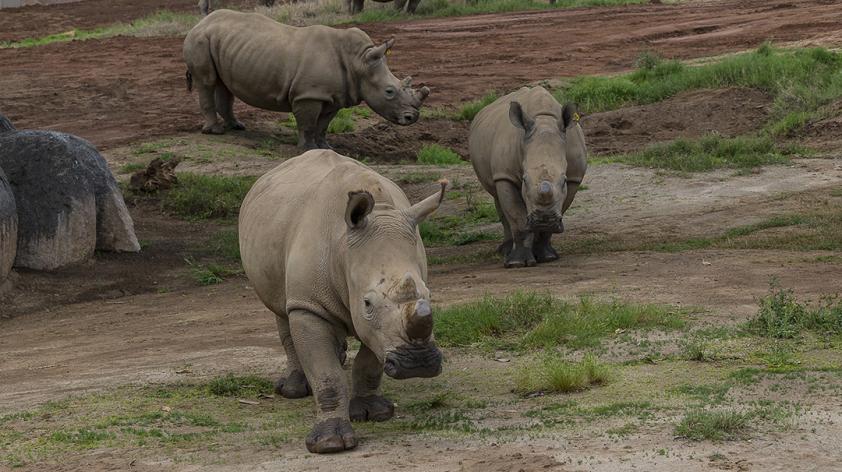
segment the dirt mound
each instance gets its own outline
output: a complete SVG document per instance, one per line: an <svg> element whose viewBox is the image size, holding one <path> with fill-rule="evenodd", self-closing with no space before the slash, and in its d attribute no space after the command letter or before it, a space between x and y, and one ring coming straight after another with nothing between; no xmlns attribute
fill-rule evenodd
<svg viewBox="0 0 842 472"><path fill-rule="evenodd" d="M418 150L427 145L436 144L453 149L458 154L466 159L468 155L467 142L469 123L438 119L424 120L412 126L405 127L386 122L382 122L356 133L332 135L328 140L337 152L362 160L373 160L379 162L415 162Z"/></svg>
<svg viewBox="0 0 842 472"><path fill-rule="evenodd" d="M842 145L842 101L838 101L830 106L828 112L828 117L807 125L804 131L805 140L805 144L813 148L823 151L834 151L838 152Z"/></svg>
<svg viewBox="0 0 842 472"><path fill-rule="evenodd" d="M696 138L711 132L730 137L754 131L762 127L768 118L771 98L763 92L753 89L728 88L712 90L700 90L681 93L667 100L653 104L629 107L607 112L593 114L583 118L582 125L588 140L589 151L594 154L612 154L638 150L650 144L682 138Z"/></svg>

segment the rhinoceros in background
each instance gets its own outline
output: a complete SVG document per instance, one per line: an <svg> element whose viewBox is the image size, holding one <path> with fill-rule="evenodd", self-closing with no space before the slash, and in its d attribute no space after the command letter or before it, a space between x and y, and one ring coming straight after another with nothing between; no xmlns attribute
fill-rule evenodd
<svg viewBox="0 0 842 472"><path fill-rule="evenodd" d="M202 133L222 134L224 128L217 118L218 112L229 129L245 129L232 113L234 96L255 107L295 114L299 134L299 146L304 149L329 148L325 136L329 123L341 108L358 105L364 100L373 110L388 120L401 125L408 125L417 121L421 104L429 93L429 88L411 89L411 78L400 81L391 73L386 63L386 53L394 45L394 39L376 47L367 35L357 28L337 29L319 25L300 28L281 24L262 15L219 10L207 16L189 32L184 42L184 57L187 64L188 89L195 82L205 122Z"/></svg>
<svg viewBox="0 0 842 472"><path fill-rule="evenodd" d="M211 0L199 0L198 6L202 15L208 15L212 8ZM262 5L268 7L272 7L276 0L257 0Z"/></svg>
<svg viewBox="0 0 842 472"><path fill-rule="evenodd" d="M394 6L396 10L401 11L405 9L408 13L414 13L421 0L372 0L379 3L388 3L394 1ZM348 4L349 13L353 15L362 11L364 7L364 0L346 0L347 6Z"/></svg>
<svg viewBox="0 0 842 472"><path fill-rule="evenodd" d="M15 200L11 187L1 168L0 170L0 293L3 292L6 279L10 273L16 254L18 224ZM0 133L4 124L0 121Z"/></svg>
<svg viewBox="0 0 842 472"><path fill-rule="evenodd" d="M76 136L51 131L29 130L17 130L0 115L0 167L4 170L15 198L18 223L18 240L14 265L39 270L50 270L86 260L96 249L108 251L135 252L140 250L131 219L116 181L111 173L105 160L90 143Z"/></svg>
<svg viewBox="0 0 842 472"><path fill-rule="evenodd" d="M394 405L380 394L382 372L396 379L437 376L440 372L442 357L434 342L425 252L417 226L441 204L446 183L433 195L412 206L397 185L354 160L328 150L313 150L288 160L259 179L243 201L239 221L239 238L243 267L261 301L276 314L278 331L288 359L285 374L275 387L283 397L296 398L315 392L317 422L305 441L309 451L319 453L341 451L357 446L350 420L383 421L393 417ZM342 366L347 336L354 336L362 342L354 363L350 390Z"/></svg>
<svg viewBox="0 0 842 472"><path fill-rule="evenodd" d="M578 123L578 115L573 105L567 104L562 108L548 91L541 87L528 88L524 87L497 100L480 111L471 124L469 143L471 161L481 184L493 197L504 229L504 240L499 249L503 255L505 267L522 267L555 260L559 257L551 245L552 234L563 232L562 216L574 199L587 167L584 134Z"/></svg>

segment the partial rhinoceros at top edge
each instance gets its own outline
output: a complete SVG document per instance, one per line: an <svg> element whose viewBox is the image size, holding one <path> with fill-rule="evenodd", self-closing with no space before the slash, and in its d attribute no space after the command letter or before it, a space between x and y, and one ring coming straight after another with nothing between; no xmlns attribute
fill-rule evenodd
<svg viewBox="0 0 842 472"><path fill-rule="evenodd" d="M315 427L305 440L310 452L334 452L356 447L356 439L350 421L382 421L393 417L394 405L381 394L380 385L383 372L396 379L437 376L441 371L442 356L433 339L433 318L428 287L425 250L417 226L439 206L444 195L444 182L438 192L413 206L397 185L360 163L329 150L312 150L285 162L257 180L242 204L239 221L239 237L243 266L261 301L276 315L279 334L287 356L287 369L275 390L284 397L295 398L315 393L317 415ZM345 340L351 335L362 343L353 365L351 386L342 367L345 357Z"/></svg>
<svg viewBox="0 0 842 472"><path fill-rule="evenodd" d="M285 25L259 14L217 10L200 21L185 37L183 52L187 67L188 88L196 87L204 120L203 133L220 134L226 129L245 129L233 114L233 101L235 97L255 107L294 114L299 134L299 146L304 149L329 148L325 137L329 123L340 109L357 105L364 101L378 114L396 124L409 125L417 121L422 103L430 91L426 87L416 90L411 88L411 77L400 81L391 73L385 60L394 39L376 47L367 34L358 28L338 29L320 25L301 27Z"/></svg>
<svg viewBox="0 0 842 472"><path fill-rule="evenodd" d="M212 9L212 0L199 0L198 4L201 15L208 15ZM260 0L257 2L266 7L271 7L275 4L275 0Z"/></svg>
<svg viewBox="0 0 842 472"><path fill-rule="evenodd" d="M0 168L0 291L2 291L5 281L9 274L15 259L17 243L17 232L18 226L15 199L11 188L5 175Z"/></svg>
<svg viewBox="0 0 842 472"><path fill-rule="evenodd" d="M63 133L49 131L13 130L0 133L0 166L5 172L15 197L18 217L18 242L15 266L41 270L50 270L83 261L92 255L95 250L135 252L140 250L131 219L119 188L104 159L91 144L81 138Z"/></svg>
<svg viewBox="0 0 842 472"><path fill-rule="evenodd" d="M548 262L558 259L558 255L550 244L552 235L563 231L562 217L572 202L584 177L587 165L584 135L579 123L574 105L569 104L562 107L544 87L524 87L497 100L480 111L471 124L469 143L471 161L481 184L493 197L504 229L504 240L499 249L503 255L505 267L533 266L538 262Z"/></svg>

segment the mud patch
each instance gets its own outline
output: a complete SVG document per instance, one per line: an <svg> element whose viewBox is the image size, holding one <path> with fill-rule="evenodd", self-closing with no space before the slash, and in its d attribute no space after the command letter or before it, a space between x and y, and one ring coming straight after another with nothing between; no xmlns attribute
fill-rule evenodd
<svg viewBox="0 0 842 472"><path fill-rule="evenodd" d="M695 138L712 133L728 137L749 133L763 127L770 113L771 97L760 90L741 88L712 89L685 92L658 103L624 108L617 110L589 115L583 118L582 123L587 139L590 152L594 154L613 154L639 150L650 144L682 138Z"/></svg>
<svg viewBox="0 0 842 472"><path fill-rule="evenodd" d="M440 119L431 119L406 127L386 122L381 122L373 126L355 133L341 134L330 136L329 140L334 149L339 153L362 160L393 163L402 162L415 162L418 151L423 147L432 144L436 144L452 149L464 159L468 156L467 142L469 123Z"/></svg>

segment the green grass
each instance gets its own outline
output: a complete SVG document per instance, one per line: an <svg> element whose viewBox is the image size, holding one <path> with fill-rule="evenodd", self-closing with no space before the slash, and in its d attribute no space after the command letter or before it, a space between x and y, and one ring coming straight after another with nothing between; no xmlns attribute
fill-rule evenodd
<svg viewBox="0 0 842 472"><path fill-rule="evenodd" d="M164 209L182 218L193 220L216 218L229 218L237 215L243 199L255 181L257 177L202 175L187 173L178 173L178 185L162 195L162 204Z"/></svg>
<svg viewBox="0 0 842 472"><path fill-rule="evenodd" d="M576 102L582 111L589 113L609 110L631 105L659 102L684 91L707 88L744 87L765 91L773 96L773 114L767 129L773 135L788 134L802 126L824 106L842 95L842 55L822 48L783 50L765 44L753 52L735 55L717 62L696 66L689 66L677 61L665 60L649 55L638 61L638 69L631 73L609 77L584 76L573 79L568 85L554 92L559 102ZM729 120L724 116L717 119Z"/></svg>
<svg viewBox="0 0 842 472"><path fill-rule="evenodd" d="M582 361L572 362L553 356L537 362L533 361L525 364L518 371L515 383L515 391L520 394L525 395L538 392L545 393L569 393L585 390L594 386L606 384L610 378L610 369L591 355L587 355Z"/></svg>
<svg viewBox="0 0 842 472"><path fill-rule="evenodd" d="M485 107L489 105L499 98L501 96L496 92L490 92L479 99L463 104L456 115L456 118L460 120L470 121L474 119L477 114Z"/></svg>
<svg viewBox="0 0 842 472"><path fill-rule="evenodd" d="M494 240L501 237L495 232L476 230L475 226L493 223L499 221L493 204L481 202L470 205L459 215L434 216L422 222L419 226L419 232L426 246L460 246L479 241Z"/></svg>
<svg viewBox="0 0 842 472"><path fill-rule="evenodd" d="M408 173L402 174L395 179L402 184L416 184L429 182L433 182L441 179L441 174L434 172L412 172Z"/></svg>
<svg viewBox="0 0 842 472"><path fill-rule="evenodd" d="M118 172L122 174L126 174L133 173L146 168L147 166L143 164L139 163L128 163L120 167Z"/></svg>
<svg viewBox="0 0 842 472"><path fill-rule="evenodd" d="M252 397L262 394L271 394L274 388L272 380L261 377L252 375L240 376L236 376L232 374L227 375L215 378L208 382L207 387L209 392L214 395L219 396Z"/></svg>
<svg viewBox="0 0 842 472"><path fill-rule="evenodd" d="M356 128L356 122L358 118L370 118L372 113L369 108L360 106L340 109L331 121L328 126L327 132L331 134L353 132ZM286 121L280 123L285 127L293 130L297 130L297 122L293 113L289 113Z"/></svg>
<svg viewBox="0 0 842 472"><path fill-rule="evenodd" d="M837 335L842 334L842 302L835 299L829 298L816 307L808 307L797 300L791 290L773 289L769 295L761 299L758 314L747 322L746 326L751 332L761 336L779 339L790 339L799 336L802 332L811 331L821 335Z"/></svg>
<svg viewBox="0 0 842 472"><path fill-rule="evenodd" d="M116 23L108 26L91 29L73 29L66 32L33 38L28 38L17 41L0 41L0 48L24 48L40 46L58 42L79 41L107 38L117 36L161 36L180 35L185 33L197 23L200 17L196 15L161 10L150 15L133 21L129 23Z"/></svg>
<svg viewBox="0 0 842 472"><path fill-rule="evenodd" d="M229 267L215 263L203 264L190 263L190 271L193 278L199 285L206 286L221 283L228 277L243 273L242 267Z"/></svg>
<svg viewBox="0 0 842 472"><path fill-rule="evenodd" d="M425 145L417 152L417 161L419 164L430 165L452 165L465 164L458 154L451 149L437 144L428 144L430 145Z"/></svg>
<svg viewBox="0 0 842 472"><path fill-rule="evenodd" d="M768 136L723 138L717 135L709 135L695 140L679 139L671 142L655 144L641 151L629 154L607 157L603 161L621 163L643 167L666 169L684 172L701 172L722 168L743 169L772 164L784 164L789 162L790 156L807 153L804 149L794 146L779 146Z"/></svg>
<svg viewBox="0 0 842 472"><path fill-rule="evenodd" d="M678 436L693 440L732 440L740 438L746 434L750 426L751 415L733 410L710 410L696 409L687 413L677 426L675 432Z"/></svg>
<svg viewBox="0 0 842 472"><path fill-rule="evenodd" d="M233 228L228 228L220 230L213 234L209 240L208 246L214 254L233 262L239 262L241 259L237 227Z"/></svg>
<svg viewBox="0 0 842 472"><path fill-rule="evenodd" d="M685 321L680 312L664 306L629 304L618 302L603 302L585 298L573 303L560 300L550 295L532 292L518 292L504 297L487 296L480 300L451 306L436 312L435 334L437 341L444 346L478 346L521 349L548 348L563 346L576 349L597 346L602 339L614 335L619 330L652 329L674 330L685 326Z"/></svg>

